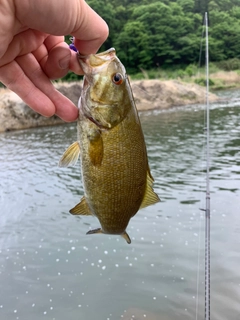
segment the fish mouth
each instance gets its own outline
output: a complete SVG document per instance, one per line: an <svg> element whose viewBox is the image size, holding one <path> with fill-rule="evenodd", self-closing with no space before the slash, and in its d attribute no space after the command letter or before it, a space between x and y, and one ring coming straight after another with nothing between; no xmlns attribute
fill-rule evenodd
<svg viewBox="0 0 240 320"><path fill-rule="evenodd" d="M84 73L84 75L88 77L89 75L94 74L98 72L101 72L101 69L103 69L105 64L110 62L115 59L116 55L116 52L114 48L111 48L101 53L86 55L81 55L78 51L77 56L78 60L81 67Z"/></svg>

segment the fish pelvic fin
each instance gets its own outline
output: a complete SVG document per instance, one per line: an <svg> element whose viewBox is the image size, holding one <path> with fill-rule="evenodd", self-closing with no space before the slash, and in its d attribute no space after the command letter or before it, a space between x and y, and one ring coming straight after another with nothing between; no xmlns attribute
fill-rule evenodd
<svg viewBox="0 0 240 320"><path fill-rule="evenodd" d="M153 191L153 182L154 180L150 172L150 170L148 167L147 176L147 180L145 192L142 202L140 206L140 210L142 208L148 207L146 206L152 205L160 201L160 199L157 194Z"/></svg>
<svg viewBox="0 0 240 320"><path fill-rule="evenodd" d="M74 215L92 215L92 213L86 201L85 197L82 197L81 201L73 208L72 208L69 212Z"/></svg>
<svg viewBox="0 0 240 320"><path fill-rule="evenodd" d="M99 228L91 230L86 233L87 235L92 234L102 234L103 232L101 228Z"/></svg>
<svg viewBox="0 0 240 320"><path fill-rule="evenodd" d="M80 153L80 147L78 142L77 141L70 145L64 153L59 162L59 167L67 167L71 165L74 166L76 163L79 157Z"/></svg>
<svg viewBox="0 0 240 320"><path fill-rule="evenodd" d="M120 235L126 240L126 242L129 244L131 244L131 240L129 236L125 230L123 234Z"/></svg>

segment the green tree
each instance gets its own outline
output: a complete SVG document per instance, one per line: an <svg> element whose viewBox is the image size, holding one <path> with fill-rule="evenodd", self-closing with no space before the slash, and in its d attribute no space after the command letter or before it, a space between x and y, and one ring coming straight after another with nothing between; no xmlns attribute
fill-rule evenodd
<svg viewBox="0 0 240 320"><path fill-rule="evenodd" d="M149 49L149 44L148 46L149 40L144 25L139 21L131 21L126 24L120 34L115 40L114 44L117 50L117 53L120 59L127 68L128 66L128 72L133 72L138 71L139 68L151 68L151 53Z"/></svg>
<svg viewBox="0 0 240 320"><path fill-rule="evenodd" d="M132 15L132 19L137 22L141 22L142 29L145 37L144 45L147 45L147 47L139 49L142 58L141 62L146 61L148 64L144 67L147 68L177 63L184 63L196 61L199 49L199 42L197 39L196 32L199 33L199 28L196 28L196 22L200 22L201 18L200 15L193 16L192 13L188 16L185 14L181 6L177 3L172 2L168 6L160 2L155 2L148 5L144 5L134 8ZM143 60L145 50L145 57Z"/></svg>
<svg viewBox="0 0 240 320"><path fill-rule="evenodd" d="M195 3L194 10L196 13L200 13L200 14L204 15L205 12L208 12L209 0L195 0Z"/></svg>
<svg viewBox="0 0 240 320"><path fill-rule="evenodd" d="M223 12L219 12L213 11L215 12L211 12L211 18L213 22L210 31L211 36L213 40L212 42L212 46L218 44L216 49L218 52L216 57L216 53L212 56L213 61L218 61L232 58L240 56L240 36L239 38L240 31L240 27L239 20L232 16L228 13ZM219 58L220 52L221 54Z"/></svg>
<svg viewBox="0 0 240 320"><path fill-rule="evenodd" d="M199 50L202 36L204 12L208 11L209 21L209 39L210 61L217 61L239 57L240 53L240 13L239 0L126 0L120 2L116 0L88 0L88 2L107 22L109 26L110 34L108 39L100 50L105 50L112 46L116 48L118 55L123 62L129 72L136 72L141 68L148 69L160 66L171 66L177 64L188 64L198 62L199 58Z"/></svg>
<svg viewBox="0 0 240 320"><path fill-rule="evenodd" d="M195 4L195 1L193 0L177 0L178 5L181 6L182 10L185 12L193 12Z"/></svg>

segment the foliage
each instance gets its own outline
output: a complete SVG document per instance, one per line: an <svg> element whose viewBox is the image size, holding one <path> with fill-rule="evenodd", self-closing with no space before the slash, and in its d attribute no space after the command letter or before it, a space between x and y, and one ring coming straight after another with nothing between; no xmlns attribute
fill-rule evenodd
<svg viewBox="0 0 240 320"><path fill-rule="evenodd" d="M143 74L142 70L157 70L160 68L167 68L178 65L183 68L182 74L187 74L190 76L194 71L199 62L199 55L203 29L204 13L208 10L209 24L209 59L213 62L219 62L226 70L230 70L239 68L238 58L240 60L240 13L239 0L127 0L87 0L90 6L102 16L108 24L110 32L109 37L100 50L105 50L111 47L115 47L118 55L121 60L130 74L137 73ZM202 40L202 58L203 62L205 58L205 44ZM71 74L65 77L70 80ZM225 60L230 61L223 66Z"/></svg>
<svg viewBox="0 0 240 320"><path fill-rule="evenodd" d="M206 85L206 79L204 78L198 78L196 79L195 79L194 83L195 81L195 83L205 87ZM211 86L215 85L215 83L210 77L209 79L209 86Z"/></svg>
<svg viewBox="0 0 240 320"><path fill-rule="evenodd" d="M234 58L232 59L230 59L218 62L217 64L220 70L221 69L226 71L239 70L240 70L240 59Z"/></svg>

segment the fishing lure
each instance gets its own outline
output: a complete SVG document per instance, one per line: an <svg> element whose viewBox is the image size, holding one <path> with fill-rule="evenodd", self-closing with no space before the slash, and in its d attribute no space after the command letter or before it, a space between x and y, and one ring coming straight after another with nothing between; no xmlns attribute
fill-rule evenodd
<svg viewBox="0 0 240 320"><path fill-rule="evenodd" d="M70 38L71 44L69 44L69 48L74 51L77 52L78 52L78 51L75 46L74 43L74 37L72 37Z"/></svg>

